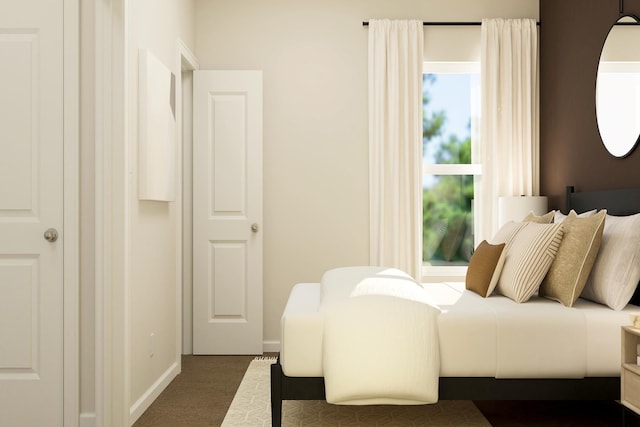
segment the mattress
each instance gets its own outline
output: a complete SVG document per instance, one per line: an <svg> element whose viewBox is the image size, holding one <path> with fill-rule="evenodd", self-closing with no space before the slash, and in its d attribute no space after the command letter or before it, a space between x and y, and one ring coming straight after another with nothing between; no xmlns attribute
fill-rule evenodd
<svg viewBox="0 0 640 427"><path fill-rule="evenodd" d="M570 309L554 301L534 296L529 302L519 304L503 296L481 297L473 292L465 291L464 283L431 283L422 285L441 311L438 322L440 346L440 377L550 378L577 378L597 376L620 376L620 326L630 323L629 314L640 314L640 307L629 305L623 310L615 311L605 306L581 299ZM281 327L281 364L285 375L295 377L323 377L322 359L323 319L321 312L321 287L319 283L302 283L294 286L282 316Z"/></svg>

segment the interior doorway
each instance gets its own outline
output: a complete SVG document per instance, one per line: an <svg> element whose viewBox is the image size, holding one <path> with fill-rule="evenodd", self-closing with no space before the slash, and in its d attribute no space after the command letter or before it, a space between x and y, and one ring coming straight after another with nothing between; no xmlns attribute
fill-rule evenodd
<svg viewBox="0 0 640 427"><path fill-rule="evenodd" d="M193 182L192 178L193 148L193 71L199 69L198 61L194 54L179 40L177 49L179 57L180 75L177 79L178 128L181 141L182 177L182 252L182 278L182 354L193 354L193 312L192 305L193 286L192 257L192 234L193 230L192 221L192 207L193 201L192 196Z"/></svg>

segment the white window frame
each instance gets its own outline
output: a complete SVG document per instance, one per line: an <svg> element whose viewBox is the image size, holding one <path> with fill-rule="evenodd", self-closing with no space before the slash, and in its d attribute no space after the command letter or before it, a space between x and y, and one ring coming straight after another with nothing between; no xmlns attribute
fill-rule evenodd
<svg viewBox="0 0 640 427"><path fill-rule="evenodd" d="M474 175L474 201L481 201L480 186L481 188L482 164L474 162L479 159L478 142L479 135L475 135L475 147L472 146L472 164L436 164L423 162L422 169L422 175ZM423 74L431 74L435 73L442 74L446 73L457 74L467 74L480 73L480 61L443 62L439 61L425 61L423 64ZM423 262L421 271L423 282L459 281L464 280L467 270L467 266L435 266L429 265ZM474 229L478 229L478 215L474 215ZM474 241L474 248L478 242ZM475 211L479 206L474 206Z"/></svg>

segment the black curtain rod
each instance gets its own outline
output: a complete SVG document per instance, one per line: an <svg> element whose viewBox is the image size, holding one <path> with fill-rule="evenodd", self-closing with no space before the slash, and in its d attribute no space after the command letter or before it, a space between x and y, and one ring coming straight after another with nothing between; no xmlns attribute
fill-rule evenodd
<svg viewBox="0 0 640 427"><path fill-rule="evenodd" d="M483 23L479 22L443 22L423 21L423 26L479 26ZM362 24L364 26L368 26L370 22L366 21L363 21ZM536 25L540 26L540 23L536 21Z"/></svg>

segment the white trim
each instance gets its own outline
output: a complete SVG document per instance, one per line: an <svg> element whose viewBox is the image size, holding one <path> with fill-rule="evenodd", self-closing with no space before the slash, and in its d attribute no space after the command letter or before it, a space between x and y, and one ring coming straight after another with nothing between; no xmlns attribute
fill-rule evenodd
<svg viewBox="0 0 640 427"><path fill-rule="evenodd" d="M482 166L479 164L439 164L423 163L423 175L482 175Z"/></svg>
<svg viewBox="0 0 640 427"><path fill-rule="evenodd" d="M130 160L128 146L128 121L129 113L127 99L129 76L128 43L130 0L112 0L112 50L111 65L112 72L111 103L111 139L108 150L111 159L109 172L111 189L109 197L111 202L109 216L111 221L110 226L111 249L110 254L110 290L111 350L109 354L111 361L111 420L113 426L128 426L132 424L129 419L130 385L130 366L129 307L129 255L130 245L128 239L130 235L129 228L129 188L127 181Z"/></svg>
<svg viewBox="0 0 640 427"><path fill-rule="evenodd" d="M182 210L178 216L180 227L178 227L178 242L182 242L182 250L179 255L180 259L178 271L179 277L178 282L183 284L178 290L177 302L180 306L177 311L181 317L178 321L178 325L181 326L182 335L179 339L177 347L179 360L181 354L193 354L192 329L193 308L192 293L193 284L192 263L192 147L192 139L184 138L183 119L184 112L182 106L183 96L182 85L184 73L199 69L199 64L196 57L181 39L177 39L177 67L179 74L176 79L176 97L177 139L181 148L178 152L182 168L182 186L178 190L178 206L182 205ZM187 114L193 115L191 110Z"/></svg>
<svg viewBox="0 0 640 427"><path fill-rule="evenodd" d="M111 39L110 31L111 13L109 0L95 3L94 19L95 35L95 79L94 83L95 109L94 113L95 127L94 175L95 179L94 202L95 240L94 244L95 256L95 373L95 401L96 427L110 426L110 415L107 410L110 406L110 384L107 352L111 349L108 340L109 320L107 306L109 302L106 291L108 281L108 259L106 255L109 251L107 233L108 215L105 215L105 208L108 204L107 197L110 191L106 188L108 169L104 163L108 162L106 144L109 139L110 107L110 100L107 95L110 91L110 49L107 47Z"/></svg>
<svg viewBox="0 0 640 427"><path fill-rule="evenodd" d="M63 171L63 210L64 214L63 225L64 232L63 265L64 282L63 287L63 334L63 418L65 427L76 427L79 421L79 288L79 98L80 94L79 87L79 0L63 0L63 107L64 113L63 134L64 138Z"/></svg>
<svg viewBox="0 0 640 427"><path fill-rule="evenodd" d="M178 61L179 59L178 65L180 70L188 70L192 71L198 69L199 69L199 61L195 55L181 39L177 39L177 45Z"/></svg>
<svg viewBox="0 0 640 427"><path fill-rule="evenodd" d="M137 420L159 396L171 382L180 372L180 363L174 362L141 396L131 407L129 413L129 425L133 425Z"/></svg>
<svg viewBox="0 0 640 427"><path fill-rule="evenodd" d="M79 427L95 427L96 425L96 414L93 412L89 413L80 413L79 420Z"/></svg>
<svg viewBox="0 0 640 427"><path fill-rule="evenodd" d="M458 74L456 73L467 74L479 74L481 69L479 61L445 61L447 62L439 61L425 61L423 64L423 74L439 73Z"/></svg>
<svg viewBox="0 0 640 427"><path fill-rule="evenodd" d="M125 166L124 148L126 144L126 105L125 101L126 63L126 14L127 0L103 0L96 3L95 16L95 50L96 54L95 79L95 252L96 319L95 404L97 427L122 426L129 425L127 406L129 391L126 374L127 362L125 357L128 344L126 340L125 268L126 258L124 239L126 189L123 183Z"/></svg>

